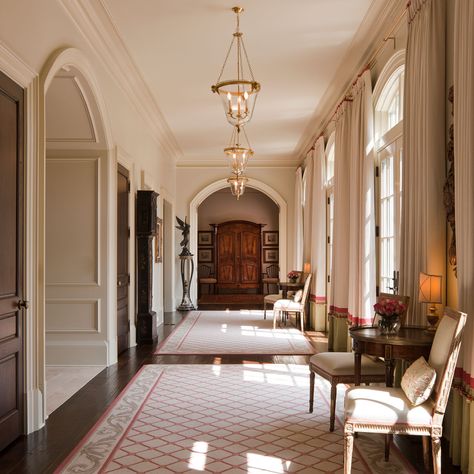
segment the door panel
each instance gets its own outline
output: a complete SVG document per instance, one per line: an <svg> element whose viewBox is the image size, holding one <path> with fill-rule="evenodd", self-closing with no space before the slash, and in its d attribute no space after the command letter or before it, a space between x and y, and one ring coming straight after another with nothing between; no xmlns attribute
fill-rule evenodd
<svg viewBox="0 0 474 474"><path fill-rule="evenodd" d="M0 385L0 450L23 433L23 360L22 356L23 346L23 323L24 311L16 309L23 296L22 262L23 236L23 96L23 89L0 72L0 210L2 228L0 234Z"/></svg>
<svg viewBox="0 0 474 474"><path fill-rule="evenodd" d="M129 252L129 224L128 219L129 211L128 207L129 203L129 184L128 171L119 164L117 178L117 333L118 355L129 348L129 343Z"/></svg>
<svg viewBox="0 0 474 474"><path fill-rule="evenodd" d="M260 224L243 221L231 221L217 226L217 262L218 288L237 289L258 289L260 286L260 264L261 260L260 249L260 240L261 228Z"/></svg>

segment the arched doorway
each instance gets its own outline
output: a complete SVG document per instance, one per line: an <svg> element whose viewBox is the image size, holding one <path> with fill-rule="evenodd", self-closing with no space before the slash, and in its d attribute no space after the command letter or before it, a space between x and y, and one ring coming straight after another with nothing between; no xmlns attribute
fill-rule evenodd
<svg viewBox="0 0 474 474"><path fill-rule="evenodd" d="M115 227L115 202L111 197L111 189L115 176L115 161L109 154L110 140L104 118L104 109L97 86L87 61L77 49L67 49L53 56L44 69L42 80L44 96L44 128L45 154L40 159L39 168L44 171L45 186L39 190L40 213L44 212L44 219L40 224L40 234L44 235L44 254L39 254L39 261L44 267L44 296L45 370L51 382L45 381L46 414L50 413L104 367L117 361L116 293L112 282L116 273L116 248L111 230ZM75 366L76 380L69 380L63 366Z"/></svg>
<svg viewBox="0 0 474 474"><path fill-rule="evenodd" d="M265 183L249 177L248 188L262 193L273 201L278 208L278 225L279 237L278 258L280 269L280 274L285 275L287 271L287 204L280 194L271 187ZM215 193L228 188L228 184L225 178L215 182L207 186L198 193L196 195L190 203L190 226L191 230L190 237L190 247L191 251L195 256L195 261L197 264L198 240L198 230L199 226L198 211L200 205L209 197ZM197 301L197 281L194 277L191 287L191 297L194 302Z"/></svg>

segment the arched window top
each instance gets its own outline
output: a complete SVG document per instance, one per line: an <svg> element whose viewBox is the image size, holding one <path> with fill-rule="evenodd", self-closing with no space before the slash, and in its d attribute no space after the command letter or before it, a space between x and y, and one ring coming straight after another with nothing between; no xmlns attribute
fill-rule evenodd
<svg viewBox="0 0 474 474"><path fill-rule="evenodd" d="M403 120L403 104L405 59L405 55L404 51L399 51L390 59L382 71L374 89L375 113L375 128L376 140L379 139Z"/></svg>
<svg viewBox="0 0 474 474"><path fill-rule="evenodd" d="M330 187L333 183L334 177L335 155L335 131L330 136L327 143L325 151L326 161L326 185Z"/></svg>

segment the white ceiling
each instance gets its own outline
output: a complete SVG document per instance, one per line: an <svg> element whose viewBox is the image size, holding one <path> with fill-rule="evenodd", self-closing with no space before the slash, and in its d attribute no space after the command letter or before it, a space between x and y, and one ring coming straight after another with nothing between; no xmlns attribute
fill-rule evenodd
<svg viewBox="0 0 474 474"><path fill-rule="evenodd" d="M235 16L231 10L234 5L244 6L245 11L241 18L241 28L255 77L262 85L252 121L247 126L247 133L255 154L254 161L259 164L284 165L297 162L301 157L296 155L296 149L326 91L330 88L355 35L368 12L377 2L373 0L201 0L102 0L119 35L154 97L184 154L178 159L184 164L215 162L225 163L222 150L228 142L232 130L225 117L219 98L211 92L210 86L216 81L235 27Z"/></svg>

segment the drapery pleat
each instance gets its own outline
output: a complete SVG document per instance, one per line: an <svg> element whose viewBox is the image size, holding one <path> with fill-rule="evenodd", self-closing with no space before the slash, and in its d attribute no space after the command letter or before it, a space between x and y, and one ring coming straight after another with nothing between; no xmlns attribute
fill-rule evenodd
<svg viewBox="0 0 474 474"><path fill-rule="evenodd" d="M310 262L313 275L310 297L311 302L312 318L313 328L318 331L326 331L326 238L326 179L325 170L326 168L324 138L320 136L315 144L313 155L313 181L311 225L312 231L311 246L310 253L311 257Z"/></svg>
<svg viewBox="0 0 474 474"><path fill-rule="evenodd" d="M459 310L466 312L468 316L454 383L458 390L453 395L453 403L450 445L453 462L461 466L463 473L474 473L474 405L471 401L474 396L474 349L472 345L474 338L474 203L474 27L474 2L465 0L456 0L455 5L454 34L454 130L455 213L456 227L457 279Z"/></svg>
<svg viewBox="0 0 474 474"><path fill-rule="evenodd" d="M426 324L426 319L418 302L419 278L420 271L441 276L445 282L446 238L446 221L443 202L443 190L445 171L445 36L446 2L438 0L411 0L408 9L409 22L405 74L403 136L404 141L402 183L403 183L400 270L400 293L412 297L406 324L422 325Z"/></svg>
<svg viewBox="0 0 474 474"><path fill-rule="evenodd" d="M301 271L303 268L303 179L302 170L300 167L296 170L295 177L295 186L294 209L294 247L293 270Z"/></svg>
<svg viewBox="0 0 474 474"><path fill-rule="evenodd" d="M312 226L311 219L312 219L313 197L313 153L311 153L307 156L303 179L304 200L303 219L303 261L305 264L310 262L311 256Z"/></svg>
<svg viewBox="0 0 474 474"><path fill-rule="evenodd" d="M332 327L334 335L333 344L334 350L344 350L347 346L347 326L344 334L338 320L343 318L344 324L359 325L369 324L372 319L375 300L375 287L376 271L374 250L375 246L374 164L373 105L370 72L366 70L356 82L352 91L352 101L344 103L339 112L336 123L335 148L334 226L331 299L330 313L334 319L330 327L330 339Z"/></svg>

